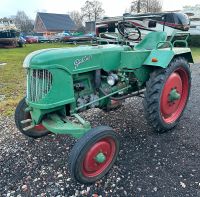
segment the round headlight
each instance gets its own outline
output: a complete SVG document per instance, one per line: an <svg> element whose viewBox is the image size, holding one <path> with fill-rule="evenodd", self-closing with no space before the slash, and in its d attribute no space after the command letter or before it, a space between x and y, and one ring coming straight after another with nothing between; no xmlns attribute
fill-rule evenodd
<svg viewBox="0 0 200 197"><path fill-rule="evenodd" d="M107 82L110 86L114 86L118 81L118 76L116 74L112 74L107 77Z"/></svg>
<svg viewBox="0 0 200 197"><path fill-rule="evenodd" d="M111 86L113 86L115 84L115 80L113 76L108 76L107 79L107 83Z"/></svg>

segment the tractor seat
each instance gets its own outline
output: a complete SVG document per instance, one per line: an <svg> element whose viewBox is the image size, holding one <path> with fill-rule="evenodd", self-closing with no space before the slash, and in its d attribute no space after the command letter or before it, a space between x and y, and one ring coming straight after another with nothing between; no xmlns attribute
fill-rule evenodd
<svg viewBox="0 0 200 197"><path fill-rule="evenodd" d="M166 41L167 37L167 36L166 32L152 32L148 34L136 45L135 44L134 50L151 50L156 48L158 42L165 41Z"/></svg>

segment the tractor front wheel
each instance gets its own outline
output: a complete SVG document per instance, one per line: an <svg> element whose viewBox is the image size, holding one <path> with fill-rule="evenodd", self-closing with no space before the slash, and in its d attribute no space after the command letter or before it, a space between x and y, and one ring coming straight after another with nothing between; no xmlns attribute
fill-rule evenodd
<svg viewBox="0 0 200 197"><path fill-rule="evenodd" d="M119 138L118 134L109 127L103 126L92 129L81 138L78 141L74 146L71 152L69 160L71 174L73 178L80 182L85 184L94 182L99 179L103 177L110 169L113 165L116 160L117 156L119 152Z"/></svg>
<svg viewBox="0 0 200 197"><path fill-rule="evenodd" d="M24 128L30 126L30 123L24 123L23 125L21 121L29 119L31 119L31 117L30 112L26 112L25 108L26 109L28 107L26 103L25 98L23 98L19 103L17 107L16 106L15 115L15 122L16 126L20 132L29 137L35 138L39 138L48 135L50 132L41 124L37 125L33 128L29 130L25 131Z"/></svg>
<svg viewBox="0 0 200 197"><path fill-rule="evenodd" d="M190 91L191 81L191 75L188 62L183 58L175 58L166 69L160 69L156 70L151 74L149 79L146 85L146 89L144 102L144 106L146 117L148 121L154 128L158 132L162 133L166 131L171 129L176 126L179 120L182 115L187 103Z"/></svg>

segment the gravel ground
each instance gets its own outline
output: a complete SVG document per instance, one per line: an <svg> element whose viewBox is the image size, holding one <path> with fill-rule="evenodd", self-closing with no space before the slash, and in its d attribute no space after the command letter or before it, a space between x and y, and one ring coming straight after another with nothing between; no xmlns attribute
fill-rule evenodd
<svg viewBox="0 0 200 197"><path fill-rule="evenodd" d="M200 196L200 133L199 135L200 113L199 109L200 103L200 72L199 65L192 65L192 74L193 78L191 96L186 110L180 122L176 128L164 134L159 135L153 132L145 120L144 115L141 98L134 98L126 100L123 107L115 111L107 113L97 109L89 110L83 114L94 126L101 125L109 125L122 135L120 154L116 163L107 175L101 180L92 185L82 185L73 181L70 177L67 165L69 153L75 141L67 136L55 135L50 135L41 139L36 140L28 139L17 131L14 124L13 118L0 118L0 130L1 134L0 139L0 196L31 196L35 197L56 196L103 196L142 196L159 197L164 196L168 197L183 196Z"/></svg>

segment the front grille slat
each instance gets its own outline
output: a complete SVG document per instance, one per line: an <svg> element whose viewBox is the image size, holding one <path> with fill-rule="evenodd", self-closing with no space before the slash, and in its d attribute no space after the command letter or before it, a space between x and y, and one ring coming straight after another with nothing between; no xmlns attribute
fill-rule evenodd
<svg viewBox="0 0 200 197"><path fill-rule="evenodd" d="M52 74L47 70L43 69L39 70L33 69L28 69L27 76L27 99L32 102L37 102L42 99L47 95L50 90L52 86Z"/></svg>
<svg viewBox="0 0 200 197"><path fill-rule="evenodd" d="M36 77L34 78L36 86L35 84L36 91L35 89L35 99L37 102L38 98L38 80L39 82L38 77L38 71L35 71L35 73Z"/></svg>
<svg viewBox="0 0 200 197"><path fill-rule="evenodd" d="M44 91L44 86L45 82L44 84L45 80L44 81L45 76L44 73L45 73L43 69L42 74L43 78L42 85L42 96L43 98L45 94Z"/></svg>

